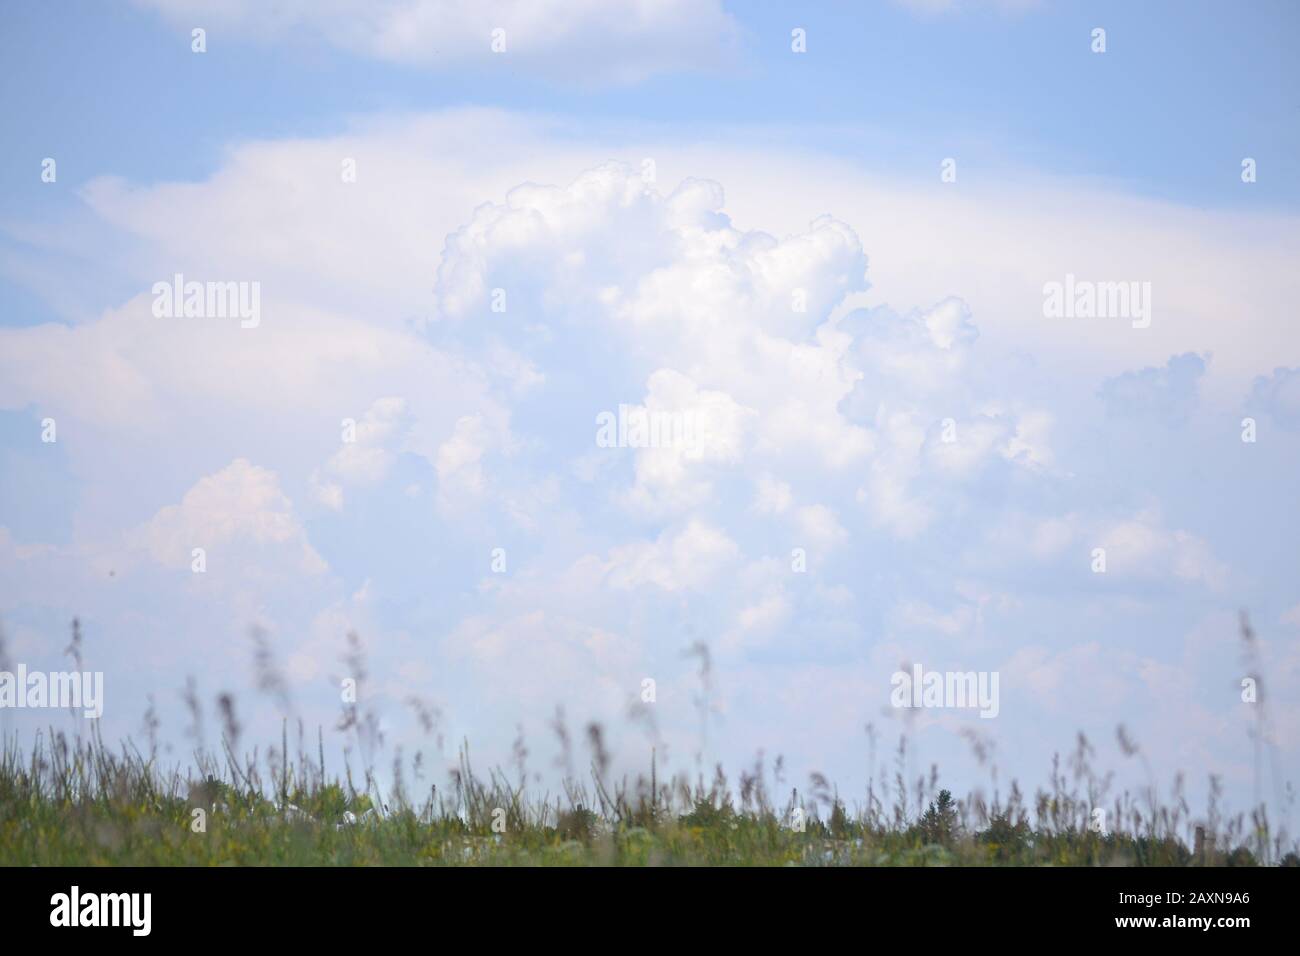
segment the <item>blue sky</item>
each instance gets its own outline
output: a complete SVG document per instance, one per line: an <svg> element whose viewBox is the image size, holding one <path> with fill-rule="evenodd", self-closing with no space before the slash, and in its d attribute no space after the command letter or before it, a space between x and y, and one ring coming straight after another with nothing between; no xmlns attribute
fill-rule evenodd
<svg viewBox="0 0 1300 956"><path fill-rule="evenodd" d="M107 173L165 178L197 177L213 171L225 144L245 138L334 133L349 115L479 104L617 122L643 121L717 128L741 124L831 129L810 135L812 144L834 146L841 137L872 142L876 136L893 148L859 157L902 168L949 142L984 148L990 167L1025 165L1114 180L1147 194L1203 205L1247 203L1294 208L1297 197L1296 67L1288 51L1300 13L1286 2L1251 4L1249 17L1217 3L1047 3L999 12L997 4L957 4L949 12L925 14L906 4L816 3L794 17L782 3L747 3L738 15L739 48L723 64L702 60L698 70L651 76L641 83L608 85L563 77L526 77L494 63L462 69L430 69L357 58L298 36L276 44L221 40L199 61L176 38L176 26L129 4L15 4L0 43L8 67L2 102L12 146L4 156L7 213L38 197L21 157L40 150L66 157L70 184ZM1235 190L1214 166L1235 166L1242 154L1256 155L1267 171L1254 191ZM1100 58L1076 39L1098 25L1108 28L1108 51ZM809 30L811 56L788 56L790 22Z"/></svg>
<svg viewBox="0 0 1300 956"><path fill-rule="evenodd" d="M252 689L249 626L262 625L291 679L296 716L330 724L346 631L358 630L372 658L373 703L394 746L425 747L405 701L416 695L442 708L445 735L504 760L521 726L547 772L553 708L616 728L621 760L636 770L652 737L684 768L783 753L796 775L819 769L851 793L864 786L868 722L885 741L907 727L919 773L933 761L958 792L987 783L962 732L997 741L1002 777L1040 783L1052 754L1084 730L1118 771L1146 780L1113 746L1116 723L1133 730L1163 787L1181 769L1193 790L1218 773L1240 807L1253 793L1236 611L1247 608L1261 637L1275 793L1296 772L1300 646L1294 483L1300 439L1300 339L1295 335L1298 123L1294 5L1012 3L827 3L793 15L780 4L666 4L640 25L615 3L605 22L485 3L482 16L435 3L320 7L286 2L272 22L252 3L11 4L0 32L6 147L0 155L0 607L10 657L57 668L71 616L84 619L90 658L106 671L105 729L134 734L151 694L179 747L179 689L193 673L206 697L240 691L250 733L274 734L279 716ZM889 675L914 660L930 668L999 672L1000 716L891 711ZM152 285L175 275L261 284L261 324L152 316ZM600 449L594 416L624 404L708 420L704 449ZM1151 321L1045 317L1042 286L1065 278L1151 284ZM692 641L715 653L715 728L701 744ZM647 676L659 684L653 733L626 718ZM508 52L487 52L490 25L507 24ZM192 574L189 549L203 545L210 570ZM207 53L190 52L190 27L207 29ZM58 421L58 442L39 441L44 417ZM42 158L57 159L57 182L40 181ZM790 52L793 28L807 30L807 53ZM339 441L343 418L358 422L357 442ZM1106 29L1106 53L1090 51L1092 28ZM1257 182L1241 181L1242 158L1257 160ZM398 30L383 14L417 13Z"/></svg>

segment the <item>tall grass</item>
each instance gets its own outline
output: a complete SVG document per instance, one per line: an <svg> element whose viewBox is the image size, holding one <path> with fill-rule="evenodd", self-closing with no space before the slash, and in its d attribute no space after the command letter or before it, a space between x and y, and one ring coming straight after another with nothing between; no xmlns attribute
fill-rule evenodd
<svg viewBox="0 0 1300 956"><path fill-rule="evenodd" d="M381 794L372 774L328 776L320 759L302 751L286 758L287 726L280 747L237 757L227 738L219 754L198 753L193 767L164 769L128 740L113 749L96 735L70 738L58 730L38 734L27 752L8 736L0 753L0 865L417 864L766 864L903 865L1246 865L1299 862L1284 833L1273 833L1264 812L1225 818L1216 808L1216 782L1205 814L1193 819L1177 785L1168 806L1124 793L1109 804L1107 833L1089 829L1104 783L1088 766L1089 744L1080 736L1067 772L1053 765L1049 786L1026 798L1013 782L1006 797L955 799L944 789L926 804L927 781L872 784L863 800L850 804L816 774L809 790L774 796L761 763L742 773L734 787L719 766L708 782L680 774L661 782L653 765L635 779L609 782L595 760L585 779L567 779L558 794L529 794L497 768L482 776L473 769L468 746L462 746L449 786L415 791L397 783Z"/></svg>
<svg viewBox="0 0 1300 956"><path fill-rule="evenodd" d="M348 705L336 729L355 742L363 764L355 773L347 756L340 773L327 772L323 728L310 740L301 722L284 721L279 742L247 752L231 694L217 698L222 734L215 750L199 746L185 765L160 763L152 701L146 716L146 749L129 739L110 746L97 731L71 736L55 728L36 733L25 749L15 733L0 740L0 865L47 865L661 864L818 865L1298 865L1297 844L1271 823L1263 805L1246 815L1222 812L1220 782L1211 777L1205 810L1192 814L1179 776L1168 800L1158 801L1154 784L1137 793L1111 794L1113 775L1094 770L1094 746L1080 733L1065 758L1055 757L1044 786L1027 796L1014 780L1002 794L986 742L970 734L974 757L990 770L992 793L976 790L961 799L938 787L938 768L910 782L906 778L908 737L899 737L893 774L880 773L858 796L844 796L819 773L801 790L786 780L780 758L769 769L761 756L732 782L722 768L663 776L653 748L640 775L612 780L601 727L587 727L590 766L579 774L562 710L554 720L566 770L557 792L529 792L523 733L514 745L515 770L475 771L467 741L443 786L428 781L421 754L410 761L395 753L388 785L382 789L373 768L385 747L376 715ZM258 688L279 699L287 693L261 635L256 635ZM191 737L202 739L202 715L192 680L181 694L192 714ZM350 673L365 678L359 640L349 636ZM413 700L426 734L436 734L437 711ZM1116 735L1124 754L1140 757L1140 749L1122 725ZM1094 830L1097 809L1105 809L1105 832ZM76 627L73 647L80 658L82 633ZM876 734L867 728L874 767Z"/></svg>

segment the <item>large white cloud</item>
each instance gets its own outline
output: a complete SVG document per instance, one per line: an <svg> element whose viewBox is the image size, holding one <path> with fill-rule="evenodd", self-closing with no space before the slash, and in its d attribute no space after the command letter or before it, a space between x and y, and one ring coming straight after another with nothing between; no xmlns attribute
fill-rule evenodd
<svg viewBox="0 0 1300 956"><path fill-rule="evenodd" d="M385 121L326 140L240 144L205 182L135 186L102 180L85 193L90 211L137 241L119 264L142 295L71 324L0 330L0 406L55 416L77 490L69 547L0 535L0 574L21 584L36 565L99 570L128 543L179 571L197 537L260 546L283 573L279 591L324 596L311 613L266 607L284 630L310 634L289 656L295 676L323 681L341 629L358 626L398 656L402 672L444 690L472 715L475 691L490 686L504 723L511 700L534 722L570 690L610 713L650 675L662 678L662 727L690 735L695 723L681 646L694 638L717 641L727 667L720 697L737 749L774 732L771 700L799 709L800 726L767 746L845 740L879 704L877 672L909 656L1001 667L1041 705L1075 668L1110 691L1129 688L1134 667L1167 690L1168 652L1125 657L1109 630L1139 608L1168 610L1182 598L1230 601L1245 578L1221 526L1129 478L1110 449L1102 382L1191 351L1215 355L1198 380L1197 415L1222 417L1233 443L1243 394L1279 363L1300 364L1292 337L1275 327L1295 280L1275 267L1295 248L1284 240L1263 259L1206 220L1131 200L1107 200L1092 219L1065 194L937 196L905 183L889 189L832 161L775 150L560 141L539 123L493 114L462 112ZM1160 287L1176 319L1146 330L1050 325L1041 316L1041 284L1070 264L1079 275L1112 276L1137 248L1141 274L1165 279L1212 262L1239 279L1244 333L1212 320L1231 296L1194 269L1190 289ZM174 272L264 283L260 327L153 318L143 289ZM710 440L697 447L599 448L595 416L619 408L705 417ZM1213 469L1194 415L1171 451ZM1285 418L1290 378L1263 379L1257 399ZM77 594L15 589L63 611ZM1087 570L1093 547L1109 552L1105 579ZM358 156L358 183L339 182L339 162ZM340 419L358 420L358 442L340 443ZM488 554L506 548L508 571L490 572ZM328 561L330 574L313 573L306 546ZM658 178L642 175L641 156L655 156ZM543 675L513 699L510 683Z"/></svg>

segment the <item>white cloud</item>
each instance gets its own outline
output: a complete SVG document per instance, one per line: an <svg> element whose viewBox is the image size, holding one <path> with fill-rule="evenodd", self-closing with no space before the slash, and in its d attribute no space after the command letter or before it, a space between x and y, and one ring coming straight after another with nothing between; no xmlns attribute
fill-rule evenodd
<svg viewBox="0 0 1300 956"><path fill-rule="evenodd" d="M580 701L583 711L607 719L619 716L643 674L636 666L641 650L621 634L556 612L534 610L513 614L472 616L462 621L442 643L441 648L451 663L468 670L466 680L472 680L477 699L488 698L497 707L509 707L509 713L537 715L552 711L557 704L574 703L574 687L581 688Z"/></svg>
<svg viewBox="0 0 1300 956"><path fill-rule="evenodd" d="M310 544L288 498L282 493L275 473L239 458L223 469L201 479L185 493L179 504L166 506L129 536L133 544L147 551L156 562L171 569L190 569L193 549L204 548L211 567L218 567L227 546L283 546L291 566L306 574L318 574L326 570L326 564Z"/></svg>
<svg viewBox="0 0 1300 956"><path fill-rule="evenodd" d="M970 309L959 299L951 297L939 303L923 315L921 320L928 330L932 340L939 348L947 350L959 343L968 344L977 339L978 333L971 321Z"/></svg>
<svg viewBox="0 0 1300 956"><path fill-rule="evenodd" d="M382 481L391 468L395 455L391 446L402 430L406 409L406 400L395 396L376 400L359 420L349 418L341 421L341 428L344 432L340 447L318 472L313 473L311 483L319 501L337 511L343 504L342 484L372 485Z"/></svg>
<svg viewBox="0 0 1300 956"><path fill-rule="evenodd" d="M385 477L393 461L393 454L387 446L398 432L406 409L405 399L395 396L376 400L361 419L355 423L355 436L344 443L326 465L326 470L348 482L359 483L375 483Z"/></svg>
<svg viewBox="0 0 1300 956"><path fill-rule="evenodd" d="M397 518L430 512L403 489L435 489L448 554L510 545L510 573L449 584L428 600L469 595L483 604L454 603L449 641L402 660L406 674L458 654L468 665L466 694L485 686L508 696L533 667L546 674L524 695L548 706L589 684L617 703L644 677L640 657L677 638L682 614L725 642L756 682L793 701L816 699L811 686L824 662L801 666L796 677L756 663L788 649L803 659L834 662L843 688L876 686L853 656L881 647L874 617L1001 650L1043 631L1036 603L1103 631L1117 590L1126 607L1151 609L1171 585L1222 599L1238 576L1231 541L1203 526L1180 526L1148 508L1155 484L1132 488L1112 478L1089 412L1105 379L1175 354L1214 351L1201 406L1232 419L1253 377L1279 363L1300 364L1283 305L1293 299L1294 222L1263 216L1226 228L1231 217L1026 183L1003 195L967 191L938 201L929 191L811 155L728 147L593 143L536 121L467 111L359 127L347 137L243 145L205 182L129 187L103 180L85 194L92 210L135 241L122 269L147 284L180 269L265 283L263 324L254 331L151 317L144 295L73 324L0 329L0 406L60 418L59 451L77 484L71 546L31 558L97 563L141 523L136 539L143 554L186 568L193 536L227 534L230 547L299 576L309 565L306 536L283 489L342 506L346 488L374 482ZM1117 272L1133 256L1180 320L1133 330L1046 326L1034 299L1061 261L1083 276ZM639 398L646 410L709 412L718 440L700 449L591 449L592 414ZM344 583L318 602L320 648L298 648L292 672L302 680L321 677L320 660L345 626L400 635L379 620L412 598L394 579L430 555L412 548L375 570L376 590L399 600L352 600ZM1129 662L1100 636L1101 651L1032 649L1016 661L1013 677L1041 690L1041 705L1068 683L1075 665L1110 690L1129 686ZM639 167L589 165L598 157L655 155L661 177L719 170L731 191L701 179L642 181ZM869 698L846 693L836 700L838 725L820 713L810 736L845 737ZM339 443L339 419L358 416L365 439L350 451ZM360 157L357 191L336 182L339 156ZM792 575L788 553L806 538L812 560L805 576ZM1089 578L1089 549L1108 547L1108 576ZM1153 687L1171 680L1154 652L1142 671ZM1289 378L1264 380L1285 414ZM237 461L171 501L214 462ZM6 582L23 562L0 540ZM1240 304L1205 276L1231 275ZM508 292L505 314L490 311L491 289ZM1239 304L1242 330L1214 318ZM940 440L943 419L953 418L958 442ZM351 516L313 514L325 526Z"/></svg>
<svg viewBox="0 0 1300 956"><path fill-rule="evenodd" d="M1284 428L1291 431L1300 430L1300 368L1277 367L1268 377L1262 375L1255 379L1248 402L1251 407L1265 410L1270 417Z"/></svg>
<svg viewBox="0 0 1300 956"><path fill-rule="evenodd" d="M451 509L458 499L478 499L486 489L482 460L490 447L489 432L483 418L477 414L458 418L452 436L439 446L436 459L436 471L438 476L440 501L444 509Z"/></svg>
<svg viewBox="0 0 1300 956"><path fill-rule="evenodd" d="M843 543L848 537L848 533L841 525L834 511L821 503L799 507L795 512L794 519L802 540L810 543L822 551L827 550Z"/></svg>
<svg viewBox="0 0 1300 956"><path fill-rule="evenodd" d="M178 27L205 26L212 49L234 37L319 40L350 53L410 66L442 70L473 64L483 68L521 68L575 81L599 79L630 83L656 72L698 68L703 64L715 64L733 53L738 28L719 0L391 0L278 0L274 4L250 0L136 0L137 4L155 9ZM493 30L504 29L505 52L492 53Z"/></svg>
<svg viewBox="0 0 1300 956"><path fill-rule="evenodd" d="M1207 542L1186 530L1168 530L1160 526L1157 515L1144 512L1129 519L1106 524L1100 531L1098 545L1106 549L1107 574L1138 577L1170 575L1188 581L1205 585L1215 590L1221 590L1227 582L1228 568L1215 558Z"/></svg>
<svg viewBox="0 0 1300 956"><path fill-rule="evenodd" d="M1012 428L1007 422L988 416L977 416L968 420L954 421L954 440L946 442L941 434L931 434L926 444L925 455L928 464L951 476L966 478L987 462L1001 449L1008 448L1012 435Z"/></svg>
<svg viewBox="0 0 1300 956"><path fill-rule="evenodd" d="M976 609L968 605L961 605L948 612L941 611L921 601L908 600L902 603L896 612L898 624L903 627L937 631L948 636L958 636L969 632L973 627L976 617Z"/></svg>
<svg viewBox="0 0 1300 956"><path fill-rule="evenodd" d="M704 590L728 567L734 564L740 552L735 542L722 531L700 521L693 520L678 531L664 531L654 542L637 542L612 549L603 569L611 586L620 589L631 589L647 585L653 585L666 591Z"/></svg>
<svg viewBox="0 0 1300 956"><path fill-rule="evenodd" d="M754 509L761 514L783 514L790 506L793 499L790 484L768 475L760 475L757 481L756 491L753 504Z"/></svg>
<svg viewBox="0 0 1300 956"><path fill-rule="evenodd" d="M631 414L654 416L670 425L680 422L680 437L636 450L635 481L626 498L633 507L651 514L662 514L684 510L704 502L711 491L711 482L701 470L704 466L737 464L742 462L745 436L756 413L740 405L724 392L702 389L688 377L670 369L661 369L649 376L645 405L633 407Z"/></svg>

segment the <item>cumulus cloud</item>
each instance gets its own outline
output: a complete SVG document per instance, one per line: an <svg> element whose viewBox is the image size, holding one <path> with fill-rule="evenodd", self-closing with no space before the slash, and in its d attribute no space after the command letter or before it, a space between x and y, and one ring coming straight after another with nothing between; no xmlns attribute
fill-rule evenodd
<svg viewBox="0 0 1300 956"><path fill-rule="evenodd" d="M843 365L854 370L852 385L838 406L847 421L870 436L868 452L855 497L874 527L903 542L929 533L939 515L968 514L987 506L989 496L1008 484L1042 482L1057 465L1052 443L1053 415L1040 401L999 379L989 362L1007 361L987 347L980 349L980 332L965 301L949 296L931 306L902 313L887 307L848 309L837 322L837 331L845 337Z"/></svg>
<svg viewBox="0 0 1300 956"><path fill-rule="evenodd" d="M761 514L782 514L789 508L793 498L790 484L768 475L760 475L757 480L753 506L755 510Z"/></svg>
<svg viewBox="0 0 1300 956"><path fill-rule="evenodd" d="M1155 508L1118 515L1095 509L1088 512L1032 515L1019 510L1005 513L997 524L989 528L978 550L987 571L1024 567L1027 562L1078 579L1088 574L1099 593L1110 593L1111 586L1130 594L1141 594L1145 585L1194 586L1221 593L1230 582L1230 569L1203 536L1185 528L1172 527ZM1094 552L1099 548L1105 551L1104 573L1091 571L1098 559Z"/></svg>
<svg viewBox="0 0 1300 956"><path fill-rule="evenodd" d="M137 187L103 180L85 193L91 210L138 242L127 271L141 283L207 262L207 275L263 277L265 313L259 329L153 319L143 295L72 324L0 330L0 406L55 413L78 486L77 546L91 527L107 555L128 536L137 554L180 570L206 535L211 575L233 549L330 590L309 614L274 608L283 624L311 634L290 658L297 679L322 679L343 630L356 627L401 650L402 673L458 685L472 714L477 690L500 694L501 714L537 716L593 687L591 706L617 707L647 674L680 675L682 643L715 638L748 683L734 692L747 747L769 704L750 697L759 687L796 707L834 677L834 717L816 716L821 737L854 734L888 680L874 680L894 628L936 642L968 642L995 665L1057 626L1095 631L1021 656L1003 686L1022 680L1042 706L1076 668L1127 688L1109 629L1174 594L1235 601L1243 552L1216 522L1185 507L1148 471L1135 483L1113 453L1095 392L1178 416L1195 400L1221 411L1219 327L1188 322L1175 342L1128 338L1107 356L1098 336L1025 330L988 288L1041 288L1041 258L1001 254L966 234L1056 236L1055 225L999 200L943 214L956 261L980 263L972 274L933 276L933 236L910 232L908 215L868 215L860 190L827 166L794 182L756 150L746 162L675 153L685 178L661 183L633 164L591 164L612 150L590 146L542 149L525 122L460 112L322 140L240 145L208 180ZM620 409L708 422L700 444L599 447L595 416ZM32 561L87 561L76 548L26 551L0 539L0 569L11 582ZM361 157L357 195L337 189L337 158ZM1259 396L1285 409L1289 369L1262 380ZM1206 470L1218 461L1190 415L1186 443ZM928 200L880 189L883 198L939 216ZM1089 574L1091 548L1108 549L1107 575ZM1239 349L1228 368L1260 373L1256 358ZM508 549L508 571L488 571L493 548ZM720 169L731 192L688 173ZM291 502L319 500L304 526ZM495 154L521 154L536 171L508 165ZM339 439L343 418L357 421L356 442ZM1245 386L1234 378L1229 402L1234 414ZM1214 367L1192 363L1216 345ZM512 697L531 672L546 676ZM1060 337L1055 352L1032 335Z"/></svg>
<svg viewBox="0 0 1300 956"><path fill-rule="evenodd" d="M246 547L283 549L290 566L310 575L324 572L328 566L310 544L288 498L283 494L275 473L238 458L220 471L200 479L186 492L179 503L166 506L130 535L130 540L160 564L171 569L191 569L196 548L203 549L214 567L235 552L242 561Z"/></svg>
<svg viewBox="0 0 1300 956"><path fill-rule="evenodd" d="M406 400L395 396L376 400L360 420L342 419L342 445L319 471L313 473L311 483L318 500L336 510L343 506L343 484L365 485L378 483L389 473L395 456L392 443L400 434L406 410Z"/></svg>
<svg viewBox="0 0 1300 956"><path fill-rule="evenodd" d="M1208 543L1197 535L1184 530L1168 530L1161 527L1154 515L1143 513L1129 519L1111 523L1101 529L1100 546L1106 549L1107 573L1136 577L1153 576L1168 576L1206 586L1214 590L1221 590L1227 582L1228 568L1215 558Z"/></svg>
<svg viewBox="0 0 1300 956"><path fill-rule="evenodd" d="M1248 401L1250 407L1263 410L1278 424L1290 431L1300 430L1300 368L1281 368L1274 369L1271 375L1258 377L1254 383Z"/></svg>
<svg viewBox="0 0 1300 956"><path fill-rule="evenodd" d="M801 540L810 542L820 549L826 550L843 543L848 539L848 533L841 525L833 509L821 504L801 506L796 510L794 518Z"/></svg>
<svg viewBox="0 0 1300 956"><path fill-rule="evenodd" d="M1172 426L1183 425L1193 412L1198 398L1197 386L1206 369L1205 359L1193 352L1171 357L1163 368L1147 368L1130 372L1108 379L1101 388L1100 394L1110 417L1154 420Z"/></svg>
<svg viewBox="0 0 1300 956"><path fill-rule="evenodd" d="M759 231L742 232L730 225L718 184L688 179L665 196L627 164L609 163L582 174L566 187L527 185L510 191L504 203L480 206L472 220L448 238L439 272L438 310L448 322L487 316L492 289L506 290L514 312L527 311L534 363L545 368L542 356L589 354L593 335L611 339L604 353L610 370L645 377L649 390L645 409L693 414L707 422L708 436L697 448L647 449L638 453L634 502L651 510L676 509L698 503L709 490L694 464L742 463L751 443L761 454L806 447L837 468L863 457L872 443L866 429L848 422L836 407L852 387L857 373L841 360L851 340L824 326L831 310L850 291L864 288L866 258L852 229L828 216L815 220L806 232L780 240ZM779 394L767 386L775 378L787 385Z"/></svg>
<svg viewBox="0 0 1300 956"><path fill-rule="evenodd" d="M663 514L686 509L706 501L712 486L702 470L710 464L735 464L743 459L745 436L755 415L752 410L742 407L725 392L702 390L688 377L669 369L661 369L650 376L645 406L632 406L627 415L644 418L651 426L658 424L659 440L636 451L635 482L626 497L630 504L651 514Z"/></svg>
<svg viewBox="0 0 1300 956"><path fill-rule="evenodd" d="M651 584L666 591L705 590L721 572L737 558L739 550L735 542L719 529L695 519L679 530L666 530L654 542L638 542L614 548L605 564L604 571L612 587L626 589Z"/></svg>

